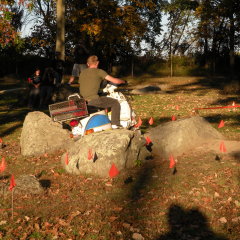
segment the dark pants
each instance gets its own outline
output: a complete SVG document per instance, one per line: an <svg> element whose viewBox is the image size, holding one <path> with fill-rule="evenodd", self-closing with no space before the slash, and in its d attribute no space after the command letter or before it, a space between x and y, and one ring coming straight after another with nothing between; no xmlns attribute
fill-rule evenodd
<svg viewBox="0 0 240 240"><path fill-rule="evenodd" d="M102 108L111 108L112 113L111 114L111 123L114 125L120 125L120 103L115 99L103 96L96 99L92 100L88 102L88 105L91 106Z"/></svg>
<svg viewBox="0 0 240 240"><path fill-rule="evenodd" d="M38 105L40 90L40 88L38 88L32 87L30 90L29 96L29 100L28 105L30 107L36 107Z"/></svg>
<svg viewBox="0 0 240 240"><path fill-rule="evenodd" d="M40 107L42 107L48 105L50 103L53 91L53 88L55 87L51 86L41 86L40 93Z"/></svg>

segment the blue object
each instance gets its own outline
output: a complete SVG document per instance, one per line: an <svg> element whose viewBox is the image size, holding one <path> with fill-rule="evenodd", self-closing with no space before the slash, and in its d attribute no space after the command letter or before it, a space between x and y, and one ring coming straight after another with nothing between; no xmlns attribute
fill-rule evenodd
<svg viewBox="0 0 240 240"><path fill-rule="evenodd" d="M110 123L110 122L109 118L105 115L95 115L91 117L88 122L85 128L85 131L91 129L96 128L94 127L99 127Z"/></svg>

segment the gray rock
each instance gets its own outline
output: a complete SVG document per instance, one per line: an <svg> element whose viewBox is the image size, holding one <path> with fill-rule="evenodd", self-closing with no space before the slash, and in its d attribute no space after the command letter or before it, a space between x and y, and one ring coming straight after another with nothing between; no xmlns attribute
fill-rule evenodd
<svg viewBox="0 0 240 240"><path fill-rule="evenodd" d="M107 177L109 173L109 170L113 163L114 163L118 170L120 171L126 168L132 167L136 165L138 161L144 161L150 154L144 145L146 140L139 133L123 129L119 129L117 130L110 130L97 133L93 133L82 138L74 143L68 151L68 164L66 164L66 153L62 157L62 163L67 172L75 174L89 174L96 175L102 177ZM88 155L89 149L95 154L95 158L89 160Z"/></svg>
<svg viewBox="0 0 240 240"><path fill-rule="evenodd" d="M22 175L17 178L16 179L16 186L14 189L15 192L20 193L26 193L37 194L41 194L44 190L44 189L41 185L39 181L35 176L31 175Z"/></svg>
<svg viewBox="0 0 240 240"><path fill-rule="evenodd" d="M171 154L175 156L180 155L186 151L188 151L203 144L208 142L208 140L220 139L224 139L223 135L219 133L216 129L212 127L210 123L203 118L198 116L190 118L181 119L163 124L153 128L147 133L145 135L150 137L153 143L152 147L153 153L154 153L165 158Z"/></svg>
<svg viewBox="0 0 240 240"><path fill-rule="evenodd" d="M42 112L36 111L35 112L31 112L27 114L24 121L20 139L21 154L25 156L43 154L48 152L49 153L53 152L59 149L66 148L67 145L73 142L69 134L70 134L68 130L63 129L61 123L53 122L51 118Z"/></svg>
<svg viewBox="0 0 240 240"><path fill-rule="evenodd" d="M15 181L16 185L14 188L14 193L17 194L40 194L44 192L44 189L37 178L35 176L31 175L22 175L18 177L16 177ZM3 195L2 197L9 195L11 192L10 190L9 192L9 187L10 181L6 182L8 183L1 183L0 186L0 196Z"/></svg>

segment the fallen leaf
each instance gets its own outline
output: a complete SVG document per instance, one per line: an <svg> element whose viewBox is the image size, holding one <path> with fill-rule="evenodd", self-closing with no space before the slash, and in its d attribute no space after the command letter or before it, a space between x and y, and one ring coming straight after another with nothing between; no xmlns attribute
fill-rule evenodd
<svg viewBox="0 0 240 240"><path fill-rule="evenodd" d="M234 202L236 206L236 207L240 207L240 202L236 200Z"/></svg>
<svg viewBox="0 0 240 240"><path fill-rule="evenodd" d="M223 217L218 220L222 223L227 223L227 219L224 217Z"/></svg>
<svg viewBox="0 0 240 240"><path fill-rule="evenodd" d="M110 218L109 216L109 221L112 222L113 222L117 219L119 218L116 216L111 216Z"/></svg>

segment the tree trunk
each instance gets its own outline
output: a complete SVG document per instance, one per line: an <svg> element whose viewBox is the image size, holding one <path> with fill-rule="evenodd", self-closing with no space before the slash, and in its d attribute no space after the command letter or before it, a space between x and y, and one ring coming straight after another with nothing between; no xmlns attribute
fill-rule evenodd
<svg viewBox="0 0 240 240"><path fill-rule="evenodd" d="M229 45L230 45L229 57L230 71L230 75L232 79L234 76L234 67L235 63L234 50L234 42L235 38L234 40L235 31L234 20L233 13L231 13L230 17L229 15L230 23L230 41Z"/></svg>
<svg viewBox="0 0 240 240"><path fill-rule="evenodd" d="M57 26L56 43L56 52L59 52L60 54L60 59L64 61L65 59L65 0L57 0Z"/></svg>

